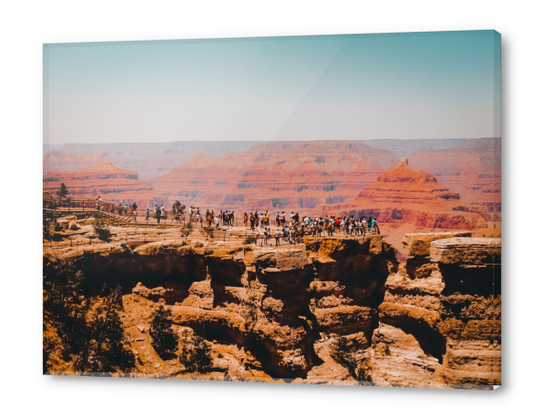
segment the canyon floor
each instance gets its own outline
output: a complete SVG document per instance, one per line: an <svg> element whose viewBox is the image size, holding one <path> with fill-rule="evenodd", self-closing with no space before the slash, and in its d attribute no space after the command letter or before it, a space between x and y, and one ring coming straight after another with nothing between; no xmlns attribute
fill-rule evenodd
<svg viewBox="0 0 542 420"><path fill-rule="evenodd" d="M383 236L302 238L292 245L274 246L248 242L243 228L230 229L227 236L211 238L199 227L188 233L177 226L109 226L112 236L105 241L98 239L87 214L73 215L56 234L55 240L44 241L44 372L51 374L86 374L183 379L286 382L319 384L491 389L501 383L500 364L500 238L485 238L472 231L438 232L407 232L413 226L403 225L388 242ZM169 351L163 346L168 332L173 338Z"/></svg>

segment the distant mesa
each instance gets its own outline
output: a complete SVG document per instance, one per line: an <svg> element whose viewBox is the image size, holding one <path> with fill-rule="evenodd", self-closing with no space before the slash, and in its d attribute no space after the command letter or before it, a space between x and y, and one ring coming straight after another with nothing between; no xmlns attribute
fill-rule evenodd
<svg viewBox="0 0 542 420"><path fill-rule="evenodd" d="M343 202L348 198L355 197L361 189L376 179L379 173L394 166L398 160L392 152L367 146L361 142L349 141L312 141L308 142L275 142L255 144L248 151L237 153L228 153L221 157L215 158L202 154L196 155L187 163L162 176L150 180L156 192L161 196L167 196L170 202L176 200L205 207L244 211L265 210L276 211L284 209L303 212L316 211L328 203Z"/></svg>
<svg viewBox="0 0 542 420"><path fill-rule="evenodd" d="M480 138L471 140L464 144L446 149L418 151L409 156L410 163L416 167L436 175L441 183L461 194L462 198L474 205L483 206L491 212L500 213L501 209L501 138Z"/></svg>
<svg viewBox="0 0 542 420"><path fill-rule="evenodd" d="M49 149L44 158L44 190L55 193L63 181L73 196L101 196L112 201L134 201L142 207L153 203L168 205L178 200L187 205L240 212L261 211L291 211L314 215L329 213L336 215L349 211L363 211L365 216L377 216L381 222L408 223L429 229L437 227L467 229L480 225L479 218L487 222L488 234L492 234L500 222L501 196L500 182L501 144L500 137L474 139L338 141L250 142L187 142L132 144L71 144Z"/></svg>
<svg viewBox="0 0 542 420"><path fill-rule="evenodd" d="M71 171L50 171L43 178L43 190L55 194L58 190L62 182L67 186L70 196L74 199L100 196L105 200L109 200L108 196L121 201L139 200L152 193L152 186L147 182L139 179L138 174L134 171L119 168L113 165L108 161L102 159L102 162L82 169Z"/></svg>
<svg viewBox="0 0 542 420"><path fill-rule="evenodd" d="M410 203L418 205L423 203L444 208L455 207L462 205L466 206L466 203L460 202L460 198L459 194L451 192L449 189L439 184L436 177L424 171L416 170L408 165L408 160L406 157L401 160L399 164L392 169L385 172L378 176L376 182L370 185L362 191L354 202L359 203L369 202L374 203Z"/></svg>
<svg viewBox="0 0 542 420"><path fill-rule="evenodd" d="M48 148L44 157L44 173L54 170L65 170L72 171L101 163L105 158L117 167L136 171L142 178L147 179L165 174L175 167L179 166L187 162L195 155L199 153L204 153L214 157L219 157L229 152L239 152L248 150L255 142L232 141L225 142L217 141L189 141L185 142L153 143L66 144L58 148Z"/></svg>

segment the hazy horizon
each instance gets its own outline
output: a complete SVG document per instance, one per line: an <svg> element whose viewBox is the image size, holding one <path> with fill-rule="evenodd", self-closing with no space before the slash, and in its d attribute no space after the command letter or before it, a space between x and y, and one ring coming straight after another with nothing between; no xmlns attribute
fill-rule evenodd
<svg viewBox="0 0 542 420"><path fill-rule="evenodd" d="M219 143L234 142L259 143L284 142L292 141L305 142L328 142L332 141L343 142L374 142L397 141L412 142L435 141L468 141L478 138L466 137L461 138L425 138L415 139L411 138L407 139L388 138L374 139L356 139L348 140L340 139L300 140L187 140L156 142L119 142L97 143L80 143L72 142L60 144L44 144L43 146L49 150L69 145L95 145L97 146L139 144L137 145L154 144L163 144L196 142L211 143L215 142ZM488 137L477 137L480 138L490 138ZM493 138L501 138L499 137L490 137Z"/></svg>
<svg viewBox="0 0 542 420"><path fill-rule="evenodd" d="M161 143L189 141L343 141L465 139L485 137L500 137L500 35L492 30L417 33L154 41L59 44L44 44L44 143L52 145L77 144Z"/></svg>

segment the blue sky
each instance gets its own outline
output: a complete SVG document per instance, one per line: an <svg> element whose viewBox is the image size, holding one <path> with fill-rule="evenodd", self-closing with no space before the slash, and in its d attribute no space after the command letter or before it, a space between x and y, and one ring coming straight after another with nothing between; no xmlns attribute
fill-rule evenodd
<svg viewBox="0 0 542 420"><path fill-rule="evenodd" d="M62 44L44 44L44 142L51 144L76 143L154 142L201 140L363 140L385 138L410 139L421 138L466 138L500 136L500 34L491 31L451 32L188 40Z"/></svg>

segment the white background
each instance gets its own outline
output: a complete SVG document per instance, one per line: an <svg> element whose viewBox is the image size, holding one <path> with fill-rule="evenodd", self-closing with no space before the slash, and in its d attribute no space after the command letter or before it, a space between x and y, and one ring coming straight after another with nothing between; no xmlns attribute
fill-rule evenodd
<svg viewBox="0 0 542 420"><path fill-rule="evenodd" d="M166 1L12 1L4 1L0 7L0 123L1 189L0 244L2 248L0 354L1 372L0 414L1 418L81 419L114 418L265 418L437 418L442 419L540 417L538 381L540 373L540 318L537 309L542 305L539 230L540 132L541 109L540 16L533 1L377 1L365 2L343 1ZM42 43L60 42L164 39L446 30L495 29L502 33L503 81L503 172L504 260L503 387L495 392L355 388L345 387L223 383L87 378L54 378L41 376L41 203Z"/></svg>

